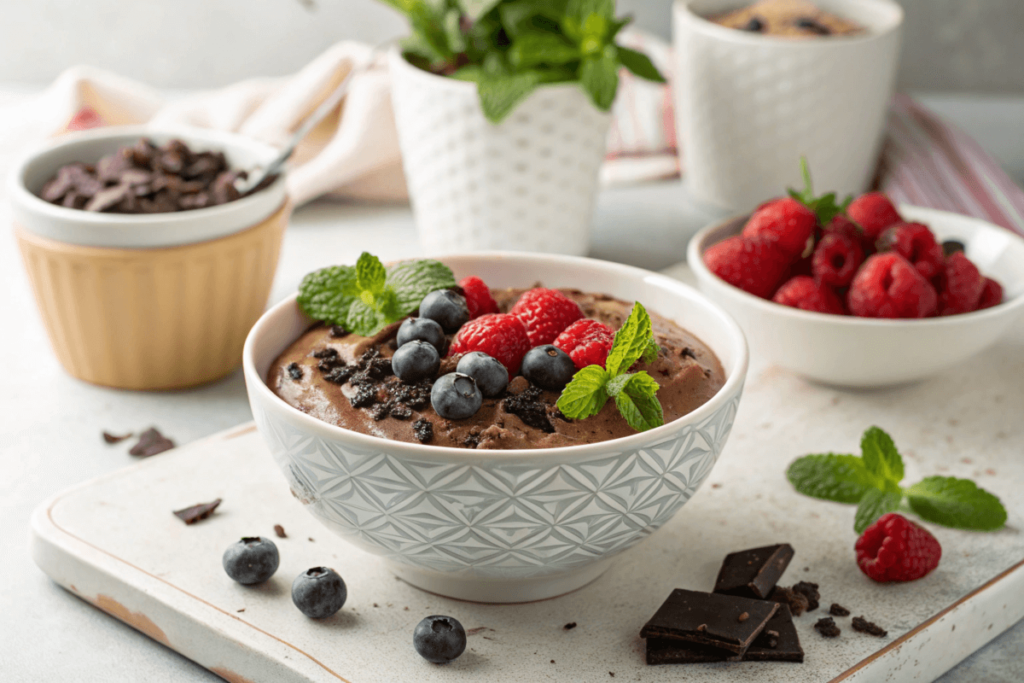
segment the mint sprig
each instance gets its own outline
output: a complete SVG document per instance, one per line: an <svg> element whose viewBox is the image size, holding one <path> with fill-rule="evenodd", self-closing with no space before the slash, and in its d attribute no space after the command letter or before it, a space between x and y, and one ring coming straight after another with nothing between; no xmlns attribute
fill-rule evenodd
<svg viewBox="0 0 1024 683"><path fill-rule="evenodd" d="M811 497L842 503L859 505L855 516L855 531L860 534L880 517L901 507L905 499L910 509L926 521L958 529L988 531L1001 528L1007 520L1006 510L997 497L976 485L973 481L951 477L932 476L904 489L900 485L904 477L903 461L891 437L879 427L870 427L863 435L861 441L862 456L832 453L807 455L795 460L787 470L787 477L796 490Z"/></svg>
<svg viewBox="0 0 1024 683"><path fill-rule="evenodd" d="M363 336L371 336L390 323L396 322L416 309L428 292L457 286L451 270L440 262L428 259L402 262L386 268L377 257L367 252L362 252L355 266L333 266L309 273L300 284L298 302L301 309L312 318L340 326L351 333Z"/></svg>
<svg viewBox="0 0 1024 683"><path fill-rule="evenodd" d="M801 170L805 186L803 191L798 191L790 188L787 193L793 198L802 203L815 213L819 224L827 227L834 217L844 213L853 199L853 195L848 195L841 203L837 203L835 192L831 192L818 197L814 195L813 186L807 161L805 157L801 157Z"/></svg>
<svg viewBox="0 0 1024 683"><path fill-rule="evenodd" d="M599 365L589 365L578 371L559 397L556 407L570 420L584 419L597 414L610 398L614 398L617 407L630 426L637 431L645 431L664 424L663 408L656 397L660 385L645 371L627 372L639 359L650 363L656 358L658 347L654 340L651 320L643 305L637 302L625 322L616 334L604 368Z"/></svg>

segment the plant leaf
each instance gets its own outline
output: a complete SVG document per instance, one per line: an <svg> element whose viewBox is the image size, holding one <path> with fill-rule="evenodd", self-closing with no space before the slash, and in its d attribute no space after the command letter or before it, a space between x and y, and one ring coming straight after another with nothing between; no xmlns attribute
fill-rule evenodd
<svg viewBox="0 0 1024 683"><path fill-rule="evenodd" d="M580 60L581 56L578 48L559 36L549 33L528 33L516 38L508 52L509 63L521 69L526 69L543 64L554 65L561 65Z"/></svg>
<svg viewBox="0 0 1024 683"><path fill-rule="evenodd" d="M386 271L383 265L377 257L367 252L363 252L357 261L356 268L358 285L360 290L369 292L373 294L378 294L383 291L386 279Z"/></svg>
<svg viewBox="0 0 1024 683"><path fill-rule="evenodd" d="M430 259L423 259L397 263L387 271L386 285L394 290L395 298L395 319L407 315L417 308L424 297L432 291L454 287L457 283L450 268L438 261Z"/></svg>
<svg viewBox="0 0 1024 683"><path fill-rule="evenodd" d="M636 301L627 319L615 334L613 344L605 364L607 371L613 376L626 371L643 355L653 337L651 318L641 303Z"/></svg>
<svg viewBox="0 0 1024 683"><path fill-rule="evenodd" d="M665 78L655 66L648 56L642 53L619 45L617 48L619 59L622 65L632 73L641 78L651 81L662 83L666 82Z"/></svg>
<svg viewBox="0 0 1024 683"><path fill-rule="evenodd" d="M586 57L582 63L580 73L581 85L590 96L593 102L600 110L608 111L613 103L618 87L618 69L619 63L616 50L613 45L607 45L599 55Z"/></svg>
<svg viewBox="0 0 1024 683"><path fill-rule="evenodd" d="M856 511L854 529L858 535L862 533L878 519L885 514L897 510L902 500L902 495L898 493L883 491L876 489L870 489L861 500Z"/></svg>
<svg viewBox="0 0 1024 683"><path fill-rule="evenodd" d="M645 372L641 371L632 375L615 397L616 404L620 412L632 428L638 431L645 431L665 424L662 407L655 395L659 387L656 381Z"/></svg>
<svg viewBox="0 0 1024 683"><path fill-rule="evenodd" d="M493 123L499 123L514 109L517 104L528 96L536 87L540 80L539 76L534 70L521 73L508 75L490 74L485 73L479 81L478 88L482 109L487 119Z"/></svg>
<svg viewBox="0 0 1024 683"><path fill-rule="evenodd" d="M345 329L354 334L366 337L371 336L384 327L387 323L384 313L360 299L356 299L352 303L346 316Z"/></svg>
<svg viewBox="0 0 1024 683"><path fill-rule="evenodd" d="M499 4L500 0L458 0L459 5L470 19L475 20L482 16Z"/></svg>
<svg viewBox="0 0 1024 683"><path fill-rule="evenodd" d="M298 304L303 311L312 318L344 327L350 306L357 296L352 290L358 291L358 279L355 268L350 266L334 266L314 271L306 275L301 282L299 288Z"/></svg>
<svg viewBox="0 0 1024 683"><path fill-rule="evenodd" d="M898 485L904 477L904 467L902 459L896 448L892 438L880 428L874 426L866 430L862 437L861 444L862 456L866 469L883 481Z"/></svg>
<svg viewBox="0 0 1024 683"><path fill-rule="evenodd" d="M577 371L570 383L564 388L556 404L558 408L567 418L575 420L586 418L597 414L604 405L608 398L605 387L609 379L609 374L598 365L589 365Z"/></svg>
<svg viewBox="0 0 1024 683"><path fill-rule="evenodd" d="M953 528L988 531L1001 528L1006 522L1007 514L999 498L979 487L972 481L950 477L933 476L925 479L908 488L906 492L911 509L925 520Z"/></svg>
<svg viewBox="0 0 1024 683"><path fill-rule="evenodd" d="M878 489L876 479L866 468L862 459L856 455L827 453L809 455L798 458L787 469L787 478L798 492L811 497L842 503L853 504L858 503L867 492Z"/></svg>

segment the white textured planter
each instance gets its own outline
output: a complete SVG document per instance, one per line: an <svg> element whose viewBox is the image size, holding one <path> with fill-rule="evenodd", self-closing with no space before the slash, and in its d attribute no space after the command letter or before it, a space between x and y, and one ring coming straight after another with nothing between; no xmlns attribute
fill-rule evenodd
<svg viewBox="0 0 1024 683"><path fill-rule="evenodd" d="M893 0L817 0L818 7L866 26L866 34L847 37L792 39L754 34L717 25L703 18L736 8L736 0L676 0L674 7L674 95L688 190L695 198L737 211L746 211L792 187L802 187L799 159L807 156L818 191L837 191L841 195L865 191L877 164L888 103L892 93L898 58L903 11Z"/></svg>
<svg viewBox="0 0 1024 683"><path fill-rule="evenodd" d="M514 250L583 255L588 251L593 208L611 115L596 109L578 83L542 86L519 105L500 125L491 124L481 112L476 84L430 74L411 65L396 51L391 53L392 97L407 182L423 250L431 255L486 250Z"/></svg>

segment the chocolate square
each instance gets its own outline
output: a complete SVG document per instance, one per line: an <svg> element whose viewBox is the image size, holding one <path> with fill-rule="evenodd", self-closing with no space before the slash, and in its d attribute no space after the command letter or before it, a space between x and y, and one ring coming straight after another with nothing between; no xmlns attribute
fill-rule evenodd
<svg viewBox="0 0 1024 683"><path fill-rule="evenodd" d="M738 656L733 652L727 650L694 644L672 638L651 637L646 640L646 663L650 665L706 663L738 660Z"/></svg>
<svg viewBox="0 0 1024 683"><path fill-rule="evenodd" d="M731 553L724 560L716 581L714 592L719 593L761 599L767 598L794 556L794 550L788 543L771 546L762 547Z"/></svg>
<svg viewBox="0 0 1024 683"><path fill-rule="evenodd" d="M779 607L778 603L735 596L675 589L655 614L642 629L640 635L644 638L655 637L670 638L728 650L736 654L744 653Z"/></svg>
<svg viewBox="0 0 1024 683"><path fill-rule="evenodd" d="M804 662L804 655L792 617L787 605L782 604L777 612L768 622L764 629L743 655L743 661L781 661Z"/></svg>

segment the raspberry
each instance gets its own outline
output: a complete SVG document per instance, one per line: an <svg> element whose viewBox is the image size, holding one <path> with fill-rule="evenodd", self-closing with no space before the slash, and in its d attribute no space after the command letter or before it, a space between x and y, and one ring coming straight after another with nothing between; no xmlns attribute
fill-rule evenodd
<svg viewBox="0 0 1024 683"><path fill-rule="evenodd" d="M815 278L823 284L835 287L844 287L850 284L864 259L864 253L858 241L838 231L829 231L823 236L816 247L812 256L812 272Z"/></svg>
<svg viewBox="0 0 1024 683"><path fill-rule="evenodd" d="M459 285L463 290L471 320L483 315L499 313L500 309L492 296L489 288L479 277L471 276L460 281Z"/></svg>
<svg viewBox="0 0 1024 683"><path fill-rule="evenodd" d="M535 288L524 293L508 313L520 319L526 327L531 345L536 346L552 343L559 334L574 322L584 317L582 311L577 303L557 290L541 288Z"/></svg>
<svg viewBox="0 0 1024 683"><path fill-rule="evenodd" d="M942 553L938 540L924 528L895 513L889 513L882 516L863 533L855 544L857 563L866 576L877 582L911 581L924 577L938 566Z"/></svg>
<svg viewBox="0 0 1024 683"><path fill-rule="evenodd" d="M862 230L852 221L847 216L842 214L837 214L825 228L825 234L840 234L858 242L862 241L864 234Z"/></svg>
<svg viewBox="0 0 1024 683"><path fill-rule="evenodd" d="M855 316L881 318L923 318L935 312L937 305L937 294L931 284L903 257L894 253L872 255L867 259L855 276L848 294L847 301L850 312Z"/></svg>
<svg viewBox="0 0 1024 683"><path fill-rule="evenodd" d="M554 341L554 345L567 353L573 361L578 370L589 365L597 365L604 367L614 340L614 331L606 325L598 321L589 319L583 319L575 322L563 331Z"/></svg>
<svg viewBox="0 0 1024 683"><path fill-rule="evenodd" d="M866 239L875 242L881 234L883 230L902 219L886 195L880 192L871 192L860 196L851 203L845 213L864 231Z"/></svg>
<svg viewBox="0 0 1024 683"><path fill-rule="evenodd" d="M781 282L792 260L791 257L780 251L774 243L761 238L749 238L741 236L734 236L712 246L704 253L704 261L709 270L728 283L754 295L764 298L770 298Z"/></svg>
<svg viewBox="0 0 1024 683"><path fill-rule="evenodd" d="M843 306L838 296L826 285L816 282L814 278L806 276L796 276L789 280L781 286L772 299L776 303L804 310L825 313L829 313L841 315L845 313Z"/></svg>
<svg viewBox="0 0 1024 683"><path fill-rule="evenodd" d="M463 325L451 342L448 355L463 354L475 351L480 351L500 361L512 376L518 372L522 358L531 346L525 325L515 316L507 314L490 314L470 321Z"/></svg>
<svg viewBox="0 0 1024 683"><path fill-rule="evenodd" d="M942 246L937 242L934 235L927 226L920 223L897 223L884 231L876 243L878 253L892 251L899 254L911 262L926 279L932 279L942 271L944 266L944 255Z"/></svg>
<svg viewBox="0 0 1024 683"><path fill-rule="evenodd" d="M984 288L978 306L978 310L992 307L1001 303L1003 298L1003 288L998 282L993 279L986 277Z"/></svg>
<svg viewBox="0 0 1024 683"><path fill-rule="evenodd" d="M983 292L985 288L985 280L975 265L961 252L955 252L946 258L944 268L937 278L939 293L939 314L944 316L970 312L977 309Z"/></svg>
<svg viewBox="0 0 1024 683"><path fill-rule="evenodd" d="M780 250L795 259L803 253L818 221L813 211L795 199L787 197L761 206L750 217L743 229L742 236L749 238L761 238L775 243Z"/></svg>

